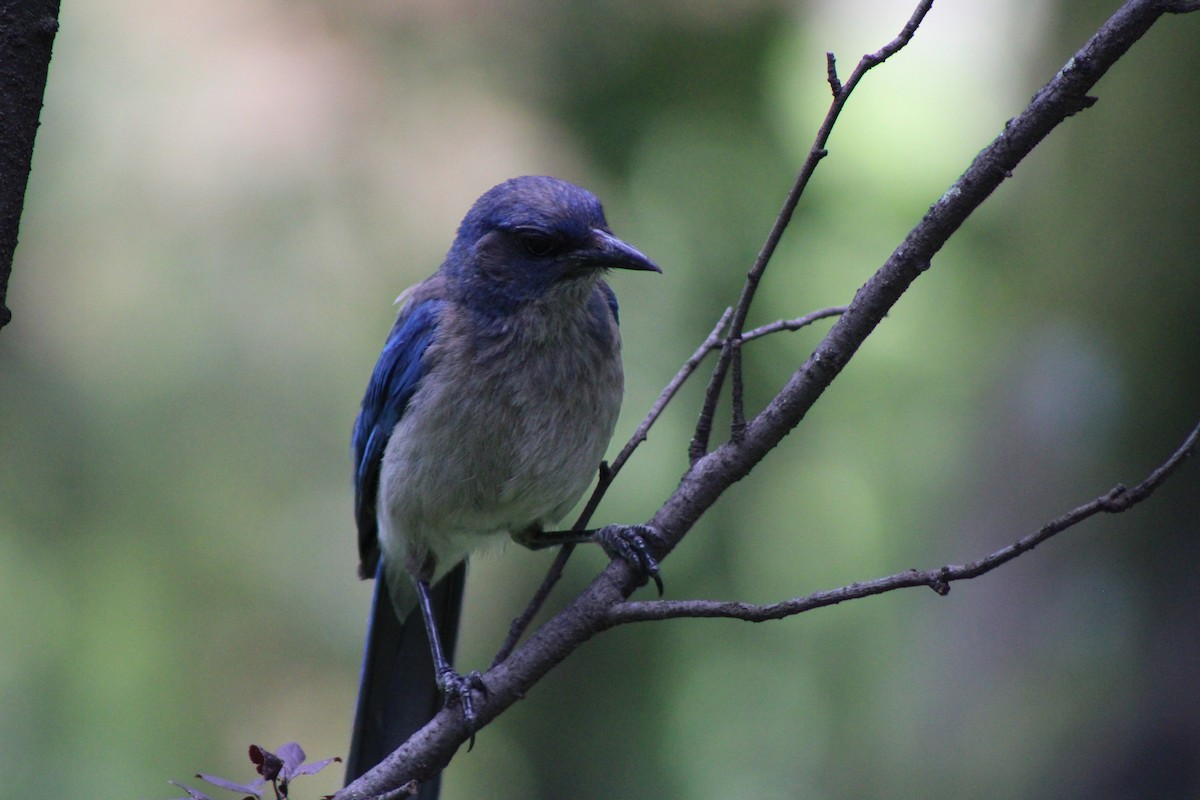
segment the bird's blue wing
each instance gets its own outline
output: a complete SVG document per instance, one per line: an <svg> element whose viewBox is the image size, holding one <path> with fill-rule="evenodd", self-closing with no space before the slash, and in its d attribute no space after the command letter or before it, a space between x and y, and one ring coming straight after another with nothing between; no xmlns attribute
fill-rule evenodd
<svg viewBox="0 0 1200 800"><path fill-rule="evenodd" d="M360 557L360 576L374 577L379 557L378 533L376 513L382 458L392 432L404 413L424 374L423 355L436 334L437 324L443 301L432 299L415 304L401 313L389 336L369 382L352 435L352 455L354 460L355 506Z"/></svg>

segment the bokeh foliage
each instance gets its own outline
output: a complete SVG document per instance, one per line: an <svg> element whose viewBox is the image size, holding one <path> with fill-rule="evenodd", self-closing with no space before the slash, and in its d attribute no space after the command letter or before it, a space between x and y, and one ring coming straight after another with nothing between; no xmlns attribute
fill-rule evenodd
<svg viewBox="0 0 1200 800"><path fill-rule="evenodd" d="M834 2L337 2L107 0L64 5L10 296L15 321L0 334L0 741L0 796L168 797L167 777L248 774L245 745L299 740L315 760L345 752L369 590L356 580L347 448L350 423L401 289L433 270L473 197L508 175L545 171L589 186L605 200L614 229L664 265L665 276L618 276L629 375L621 438L734 297L828 103L823 52L834 49L844 68L891 37L912 9L900 0ZM1098 87L1100 103L1056 132L948 246L798 430L704 519L665 567L668 594L766 601L890 572L980 556L1120 481L1138 481L1196 422L1200 380L1200 157L1200 15L1164 19ZM765 626L688 620L612 631L585 646L452 764L444 796L497 798L918 796L1194 797L1200 792L1200 579L1200 471L1191 463L1147 505L1122 518L1096 521L946 598L912 590ZM908 50L872 74L852 100L761 292L753 324L845 302L952 179L1117 4L1073 0L939 4ZM484 666L549 559L512 548L474 563L460 665ZM681 474L702 380L682 394L601 508L600 521L646 519ZM816 330L755 343L746 353L750 402L757 409L813 348ZM568 580L578 587L603 561L581 550ZM312 796L335 788L335 774L311 779Z"/></svg>

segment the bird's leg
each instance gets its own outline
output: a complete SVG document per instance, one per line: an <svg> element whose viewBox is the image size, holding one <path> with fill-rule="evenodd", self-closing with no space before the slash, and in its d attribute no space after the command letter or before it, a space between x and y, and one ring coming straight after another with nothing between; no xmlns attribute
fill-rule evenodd
<svg viewBox="0 0 1200 800"><path fill-rule="evenodd" d="M661 537L658 530L652 526L641 524L628 525L614 524L597 529L577 531L557 531L545 532L533 527L512 536L515 541L533 551L567 544L590 543L598 544L610 558L619 558L629 564L637 575L641 585L653 579L660 597L663 593L663 585L659 572L659 564L650 551L648 540Z"/></svg>
<svg viewBox="0 0 1200 800"><path fill-rule="evenodd" d="M460 703L464 719L470 735L468 750L473 749L476 730L476 720L472 698L472 690L478 690L486 696L487 688L479 671L473 671L464 676L456 672L449 663L444 654L444 650L433 613L430 598L430 583L426 580L417 580L416 584L422 616L430 644L437 684L443 695L447 706L452 705L456 700Z"/></svg>

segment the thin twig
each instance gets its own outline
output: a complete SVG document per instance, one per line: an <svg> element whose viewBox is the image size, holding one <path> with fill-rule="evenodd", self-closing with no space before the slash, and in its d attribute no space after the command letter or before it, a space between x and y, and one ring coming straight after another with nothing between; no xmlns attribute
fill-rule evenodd
<svg viewBox="0 0 1200 800"><path fill-rule="evenodd" d="M827 80L830 86L833 97L836 98L841 91L842 85L837 73L835 53L831 52L826 52L827 70Z"/></svg>
<svg viewBox="0 0 1200 800"><path fill-rule="evenodd" d="M949 565L929 570L914 570L766 605L704 600L625 602L612 607L608 620L613 624L681 618L729 618L754 622L781 619L826 606L909 587L927 586L942 596L948 594L951 582L971 579L985 574L1031 550L1043 542L1101 512L1116 514L1127 510L1148 498L1194 451L1200 438L1199 423L1175 452L1140 483L1131 489L1119 484L1108 492L1047 523L1038 530L979 560L963 565Z"/></svg>
<svg viewBox="0 0 1200 800"><path fill-rule="evenodd" d="M793 319L776 321L744 333L742 337L743 342L750 341L777 332L798 330L822 319L841 315L847 310L848 306L834 306L809 313Z"/></svg>
<svg viewBox="0 0 1200 800"><path fill-rule="evenodd" d="M732 373L730 438L734 443L740 442L746 426L744 399L744 378L742 366L742 346L743 340L740 335L729 336L727 343L731 356L730 365Z"/></svg>
<svg viewBox="0 0 1200 800"><path fill-rule="evenodd" d="M874 54L870 54L864 57L863 61L868 63L859 62L863 72L885 61L905 47L912 39L933 4L933 0L926 0L918 5L898 36ZM853 73L847 85L857 80ZM861 78L858 68L854 71Z"/></svg>
<svg viewBox="0 0 1200 800"><path fill-rule="evenodd" d="M493 668L507 659L537 614L564 573L566 565L576 545L568 542L560 547L546 575L521 614L512 621L508 634L493 658L489 668Z"/></svg>
<svg viewBox="0 0 1200 800"><path fill-rule="evenodd" d="M932 5L933 0L922 0L898 36L875 53L864 55L846 82L838 84L833 56L827 53L827 70L831 86L838 85L833 100L806 159L764 244L746 278L741 295L735 306L729 334L709 383L689 451L690 462L694 464L707 453L718 399L737 344L741 339L749 309L764 272L790 222L801 196L820 162L828 153L826 146L838 117L854 89L868 71L882 63L909 43ZM733 388L735 409L742 406L741 384ZM741 421L744 428L744 414Z"/></svg>

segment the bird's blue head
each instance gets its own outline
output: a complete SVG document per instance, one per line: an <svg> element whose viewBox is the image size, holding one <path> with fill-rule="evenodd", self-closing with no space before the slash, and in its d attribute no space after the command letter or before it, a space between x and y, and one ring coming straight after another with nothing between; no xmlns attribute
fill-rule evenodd
<svg viewBox="0 0 1200 800"><path fill-rule="evenodd" d="M589 191L553 177L527 176L511 179L490 189L477 200L462 222L453 245L442 268L452 286L461 292L467 304L501 314L560 289L564 297L575 296L582 302L602 273L610 268L662 272L650 259L610 233L600 202Z"/></svg>

